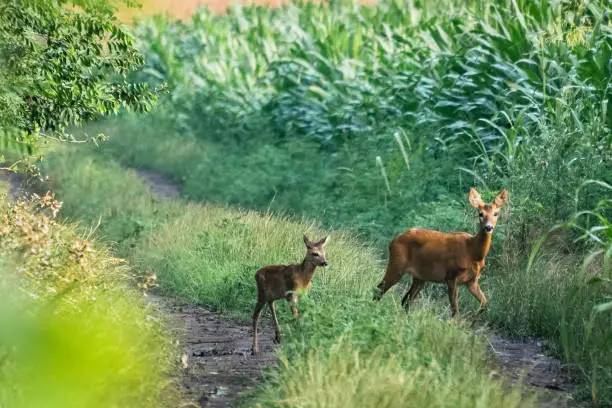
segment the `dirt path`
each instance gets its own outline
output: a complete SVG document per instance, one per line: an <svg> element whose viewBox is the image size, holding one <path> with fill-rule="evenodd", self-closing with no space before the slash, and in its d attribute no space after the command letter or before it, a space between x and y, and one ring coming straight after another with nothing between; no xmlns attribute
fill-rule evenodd
<svg viewBox="0 0 612 408"><path fill-rule="evenodd" d="M505 338L495 334L489 334L489 340L492 366L511 381L522 381L527 385L532 387L539 392L539 406L543 408L575 408L580 406L572 399L573 383L559 360L544 354L541 342L536 340L518 340Z"/></svg>
<svg viewBox="0 0 612 408"><path fill-rule="evenodd" d="M189 401L185 406L206 407L231 407L242 392L247 391L257 384L264 367L277 364L273 352L275 346L272 341L272 331L263 318L260 327L260 353L255 357L251 356L252 332L250 325L242 325L223 317L219 314L198 306L167 297L149 296L150 300L160 308L169 318L181 335L181 342L183 369L181 375L181 383L186 397ZM133 170L151 185L152 191L161 197L176 198L180 195L180 189L165 176L155 172L139 170Z"/></svg>
<svg viewBox="0 0 612 408"><path fill-rule="evenodd" d="M256 385L264 367L276 364L276 359L273 353L272 332L264 325L264 334L260 338L260 353L257 357L250 356L252 336L250 327L232 322L219 314L198 306L169 298L149 295L149 299L159 307L182 334L181 341L183 368L181 375L181 382L187 402L183 406L206 407L231 407L238 396Z"/></svg>

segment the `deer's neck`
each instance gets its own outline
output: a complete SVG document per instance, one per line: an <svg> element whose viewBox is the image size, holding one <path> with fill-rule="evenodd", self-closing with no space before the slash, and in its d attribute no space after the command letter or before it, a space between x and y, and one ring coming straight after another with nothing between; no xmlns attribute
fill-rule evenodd
<svg viewBox="0 0 612 408"><path fill-rule="evenodd" d="M488 253L490 248L492 235L491 233L486 233L482 228L477 235L469 239L468 244L469 251L471 256L474 261L482 261L486 257Z"/></svg>
<svg viewBox="0 0 612 408"><path fill-rule="evenodd" d="M303 278L309 281L311 280L315 272L317 265L307 258L305 258L303 262L300 264L299 271Z"/></svg>

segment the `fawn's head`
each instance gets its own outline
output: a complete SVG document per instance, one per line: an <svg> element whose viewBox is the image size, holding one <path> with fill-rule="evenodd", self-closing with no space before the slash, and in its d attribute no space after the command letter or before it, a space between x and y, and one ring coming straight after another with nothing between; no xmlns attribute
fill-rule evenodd
<svg viewBox="0 0 612 408"><path fill-rule="evenodd" d="M498 219L500 208L508 201L508 193L506 189L503 189L496 197L492 203L484 203L479 193L472 187L469 194L469 201L471 205L479 210L479 214L480 228L487 233L492 233Z"/></svg>
<svg viewBox="0 0 612 408"><path fill-rule="evenodd" d="M325 245L327 244L329 236L324 237L324 238L317 242L311 242L305 234L303 238L306 246L307 250L306 258L313 264L317 266L323 266L323 267L328 265L326 260L325 249Z"/></svg>

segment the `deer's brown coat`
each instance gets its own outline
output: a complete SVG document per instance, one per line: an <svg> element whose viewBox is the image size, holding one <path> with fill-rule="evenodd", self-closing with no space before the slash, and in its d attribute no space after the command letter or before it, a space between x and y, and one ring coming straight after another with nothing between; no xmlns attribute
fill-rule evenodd
<svg viewBox="0 0 612 408"><path fill-rule="evenodd" d="M464 232L450 233L419 229L411 229L393 239L389 247L389 259L384 278L378 286L379 293L374 298L379 299L408 272L413 278L411 287L402 300L402 304L407 310L409 305L423 288L426 281L446 283L453 316L458 315L458 290L461 285L466 285L468 289L481 303L481 311L486 310L488 302L478 283L481 272L485 265L485 258L489 252L493 230L498 220L499 210L508 200L508 193L505 189L500 192L492 203L487 204L483 202L479 193L472 188L469 195L470 204L479 210L480 230L476 237Z"/></svg>

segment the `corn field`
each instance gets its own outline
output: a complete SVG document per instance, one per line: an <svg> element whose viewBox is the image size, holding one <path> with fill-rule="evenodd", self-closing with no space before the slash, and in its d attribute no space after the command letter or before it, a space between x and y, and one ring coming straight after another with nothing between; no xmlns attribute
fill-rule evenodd
<svg viewBox="0 0 612 408"><path fill-rule="evenodd" d="M227 122L238 127L237 135L245 134L250 120L265 111L278 137L311 137L326 145L404 131L416 138L426 138L433 146L460 145L480 160L503 168L512 165L531 134L539 132L543 126L561 125L565 131L588 132L590 142L609 148L612 117L608 111L612 73L612 32L606 2L550 1L538 2L510 0L493 2L478 1L382 2L375 7L347 6L335 1L328 7L308 3L296 4L276 9L261 7L233 8L228 15L215 15L202 8L186 24L160 17L141 22L136 28L149 65L140 75L150 82L167 81L175 98L192 101L197 106L184 106L176 113L211 118L228 127Z"/></svg>

